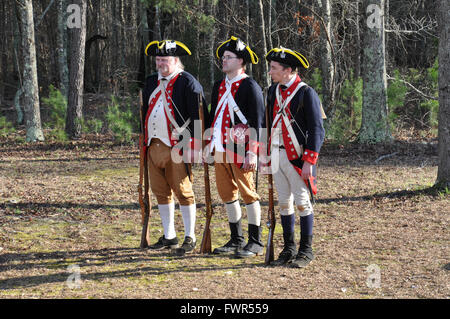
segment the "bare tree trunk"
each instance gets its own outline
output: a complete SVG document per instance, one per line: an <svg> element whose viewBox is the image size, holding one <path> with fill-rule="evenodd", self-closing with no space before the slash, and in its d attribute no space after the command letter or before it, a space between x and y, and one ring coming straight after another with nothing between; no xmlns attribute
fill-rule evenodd
<svg viewBox="0 0 450 319"><path fill-rule="evenodd" d="M250 45L250 19L251 5L250 0L246 0L245 3L245 37L246 35L245 42L248 44L246 45ZM253 70L252 64L251 63L247 65L247 68L246 73L250 76L252 76Z"/></svg>
<svg viewBox="0 0 450 319"><path fill-rule="evenodd" d="M262 65L262 82L264 87L268 87L270 85L270 81L268 75L268 66L267 61L264 57L264 56L267 51L267 44L266 40L265 23L263 5L262 0L258 0L258 5L260 20L260 34L262 42L262 51L258 56L260 57L260 61L259 61Z"/></svg>
<svg viewBox="0 0 450 319"><path fill-rule="evenodd" d="M37 67L36 52L34 28L33 7L32 0L23 0L18 2L20 8L22 24L23 53L24 63L23 80L24 100L25 114L26 136L26 141L29 142L43 141L44 137L41 125L39 98L39 93L37 73Z"/></svg>
<svg viewBox="0 0 450 319"><path fill-rule="evenodd" d="M385 53L384 20L384 0L363 0L363 9L366 14L366 21L364 21L363 38L363 70L362 68L363 88L362 123L358 138L361 143L375 143L387 141L391 139L390 131L388 122L386 64Z"/></svg>
<svg viewBox="0 0 450 319"><path fill-rule="evenodd" d="M209 68L210 86L210 90L212 90L215 80L215 62L214 45L215 41L216 29L214 25L213 25L210 32L208 36L209 44L209 50L210 54L208 55L209 59ZM215 17L216 13L216 6L215 1L211 1L210 4L210 15Z"/></svg>
<svg viewBox="0 0 450 319"><path fill-rule="evenodd" d="M272 1L274 0L268 0L268 9L267 24L266 29L267 27L267 42L268 50L270 50L273 48L272 33L272 29L273 21L272 17L274 9L273 11L272 8Z"/></svg>
<svg viewBox="0 0 450 319"><path fill-rule="evenodd" d="M69 77L68 73L67 46L66 9L65 0L58 0L57 6L58 18L57 40L58 54L58 67L60 87L61 92L63 96L68 97Z"/></svg>
<svg viewBox="0 0 450 319"><path fill-rule="evenodd" d="M0 14L0 20L1 18L0 25L1 29L0 48L4 53L2 54L0 68L0 106L4 98L5 90L5 86L7 82L8 72L8 59L10 55L5 52L11 52L9 49L9 37L6 36L7 29L7 25L9 17L7 15L7 2L3 2L1 6L2 11Z"/></svg>
<svg viewBox="0 0 450 319"><path fill-rule="evenodd" d="M21 32L20 13L17 11L12 20L13 28L13 53L14 51L13 60L13 74L17 74L19 80L18 89L16 92L14 100L14 105L17 115L17 124L24 124L23 101L23 82L22 78L23 74L21 68L21 62L22 58L21 51L21 39L22 41ZM18 9L18 3L15 4L14 11Z"/></svg>
<svg viewBox="0 0 450 319"><path fill-rule="evenodd" d="M355 9L356 13L355 17L356 31L356 41L355 45L356 47L355 64L354 79L358 79L360 77L361 73L361 53L360 55L361 47L361 39L360 34L361 36L360 27L360 11L359 6L360 2L359 0L353 5L355 5Z"/></svg>
<svg viewBox="0 0 450 319"><path fill-rule="evenodd" d="M67 113L66 122L66 132L71 139L81 138L81 125L83 101L84 77L85 48L86 36L86 22L87 0L78 0L73 2L81 8L81 28L76 27L71 29L71 55L69 75L70 81Z"/></svg>
<svg viewBox="0 0 450 319"><path fill-rule="evenodd" d="M320 34L320 44L323 51L320 55L320 60L322 80L322 85L323 105L325 110L334 110L335 89L334 68L332 52L332 48L328 40L332 36L331 29L331 6L329 0L318 0L319 12L323 20L322 30Z"/></svg>
<svg viewBox="0 0 450 319"><path fill-rule="evenodd" d="M164 35L162 31L161 24L160 14L160 10L158 5L156 5L155 8L155 31L157 35L157 39L155 40L162 40L164 39Z"/></svg>
<svg viewBox="0 0 450 319"><path fill-rule="evenodd" d="M125 35L125 25L124 8L124 4L122 0L118 0L120 1L117 1L119 6L118 10L119 28L119 42L120 62L120 67L123 68L126 64L125 62L126 50L128 46L128 39Z"/></svg>
<svg viewBox="0 0 450 319"><path fill-rule="evenodd" d="M440 33L439 40L439 114L438 119L439 123L438 134L438 152L439 158L437 183L444 187L450 187L450 4L448 0L439 0L438 19Z"/></svg>
<svg viewBox="0 0 450 319"><path fill-rule="evenodd" d="M140 38L140 47L141 47L139 55L140 59L138 77L139 86L143 86L146 76L150 69L149 62L145 55L144 51L147 45L150 41L148 20L147 13L147 9L141 1L138 1L138 9L141 15L140 18L140 26L139 30Z"/></svg>

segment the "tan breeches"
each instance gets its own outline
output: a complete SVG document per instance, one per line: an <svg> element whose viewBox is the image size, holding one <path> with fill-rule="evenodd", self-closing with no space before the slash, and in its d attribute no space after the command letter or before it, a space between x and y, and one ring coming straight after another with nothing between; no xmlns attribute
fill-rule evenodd
<svg viewBox="0 0 450 319"><path fill-rule="evenodd" d="M171 148L158 139L152 139L151 144L148 148L148 166L151 190L156 197L158 204L167 204L173 202L173 192L181 205L190 205L195 203L195 199L191 182L192 178L192 174L190 173L191 181L186 170L186 165L184 162L178 163L173 162L171 156ZM188 170L191 171L190 165Z"/></svg>
<svg viewBox="0 0 450 319"><path fill-rule="evenodd" d="M240 193L245 204L250 204L259 200L259 196L255 191L255 187L253 179L254 171L245 172L233 163L226 162L226 153L219 152L215 152L214 159L215 157L215 165L216 183L219 195L224 203L228 203L238 199Z"/></svg>

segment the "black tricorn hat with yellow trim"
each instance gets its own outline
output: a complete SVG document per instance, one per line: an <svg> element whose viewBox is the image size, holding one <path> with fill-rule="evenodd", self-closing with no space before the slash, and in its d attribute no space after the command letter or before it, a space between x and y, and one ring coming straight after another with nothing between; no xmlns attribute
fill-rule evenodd
<svg viewBox="0 0 450 319"><path fill-rule="evenodd" d="M186 45L178 41L172 40L165 40L161 41L153 41L148 44L145 50L145 54L149 56L180 56L191 55L191 52Z"/></svg>
<svg viewBox="0 0 450 319"><path fill-rule="evenodd" d="M309 68L309 63L305 57L300 53L290 49L282 47L278 48L274 48L268 52L266 56L266 60L271 61L275 61L289 66L294 69L298 67L302 66L307 69Z"/></svg>
<svg viewBox="0 0 450 319"><path fill-rule="evenodd" d="M250 47L237 37L231 36L231 38L223 43L217 48L216 53L217 58L220 59L223 55L225 51L229 51L235 53L238 57L243 59L247 63L257 64L259 60L257 56L250 48Z"/></svg>

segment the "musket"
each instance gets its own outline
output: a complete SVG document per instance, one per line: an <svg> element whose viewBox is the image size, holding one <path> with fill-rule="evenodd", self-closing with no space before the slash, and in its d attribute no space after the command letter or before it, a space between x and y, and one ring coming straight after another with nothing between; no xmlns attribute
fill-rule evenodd
<svg viewBox="0 0 450 319"><path fill-rule="evenodd" d="M139 174L139 183L138 188L139 202L141 210L141 217L142 229L140 247L141 249L146 248L149 246L150 235L149 231L150 207L151 201L149 191L149 185L147 150L145 143L144 126L143 121L142 110L143 106L142 91L139 92L140 106L140 110L141 130L139 138L140 161Z"/></svg>
<svg viewBox="0 0 450 319"><path fill-rule="evenodd" d="M315 203L315 199L311 184L310 179L307 179L307 186L309 190L311 198L311 201L314 206Z"/></svg>
<svg viewBox="0 0 450 319"><path fill-rule="evenodd" d="M273 180L272 173L270 169L267 176L268 178L268 218L267 225L269 229L268 239L266 247L265 264L268 265L274 260L274 253L273 240L275 229L276 224L276 220L274 208ZM269 106L267 102L267 89L264 90L265 95L264 99L266 103L266 120L267 138L268 142L271 135L271 127L269 117ZM267 144L267 151L269 147Z"/></svg>
<svg viewBox="0 0 450 319"><path fill-rule="evenodd" d="M204 173L205 195L206 219L204 231L200 249L200 253L204 254L207 253L211 253L211 234L210 225L213 213L210 188L209 169L208 164L205 160L203 164ZM204 137L205 127L205 123L203 105L203 101L201 93L197 96L199 96L199 117L201 122L202 140L202 153L204 149L205 151L206 143Z"/></svg>

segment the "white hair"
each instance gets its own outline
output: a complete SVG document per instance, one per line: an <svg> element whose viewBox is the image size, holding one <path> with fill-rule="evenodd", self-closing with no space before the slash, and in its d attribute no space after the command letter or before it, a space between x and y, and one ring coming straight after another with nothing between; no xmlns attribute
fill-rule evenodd
<svg viewBox="0 0 450 319"><path fill-rule="evenodd" d="M185 67L181 61L181 59L177 56L173 57L176 58L176 64L179 69L184 70L185 68Z"/></svg>

